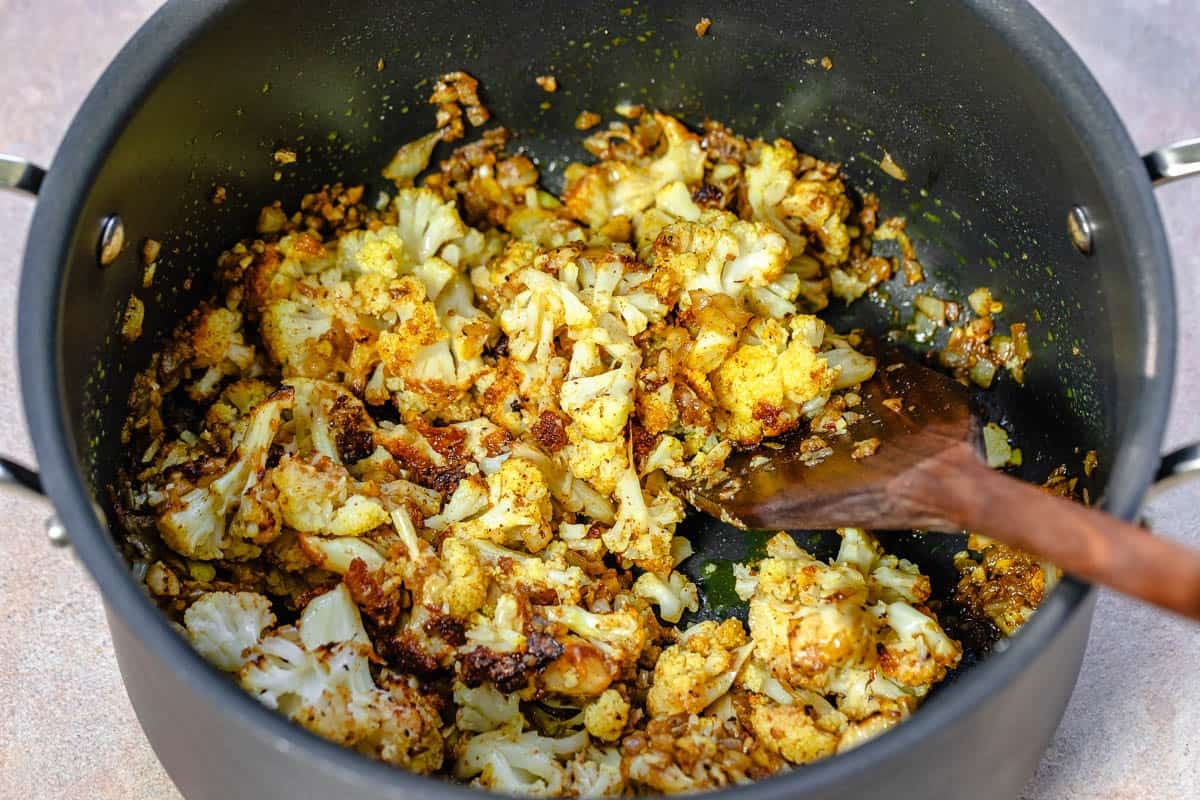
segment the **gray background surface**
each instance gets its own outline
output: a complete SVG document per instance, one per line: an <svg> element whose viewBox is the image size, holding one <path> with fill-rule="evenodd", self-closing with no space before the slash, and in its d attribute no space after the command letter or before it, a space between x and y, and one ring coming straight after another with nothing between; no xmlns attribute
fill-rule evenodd
<svg viewBox="0 0 1200 800"><path fill-rule="evenodd" d="M0 518L7 522L0 538L0 798L174 800L179 797L142 735L120 683L98 596L82 568L67 552L50 550L42 531L48 509L41 503L0 494ZM1200 678L1200 628L1103 593L1078 687L1052 746L1022 800L1200 798L1197 758L1200 752ZM0 148L47 165L76 108L111 57L158 4L155 0L0 0ZM1141 149L1200 134L1200 45L1194 35L1200 12L1197 0L1036 0L1036 4L1079 51L1114 101ZM1160 189L1159 197L1174 252L1181 319L1180 366L1166 448L1200 439L1200 408L1195 399L1200 383L1200 339L1193 329L1200 301L1200 216L1200 180ZM14 353L16 289L21 253L33 203L15 195L0 195L0 438L0 450L33 463L23 419ZM1157 499L1149 510L1157 527L1200 545L1200 485Z"/></svg>

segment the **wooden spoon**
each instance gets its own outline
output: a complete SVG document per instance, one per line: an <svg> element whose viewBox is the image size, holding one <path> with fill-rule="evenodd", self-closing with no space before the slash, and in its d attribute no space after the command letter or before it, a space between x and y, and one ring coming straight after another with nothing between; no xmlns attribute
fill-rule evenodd
<svg viewBox="0 0 1200 800"><path fill-rule="evenodd" d="M834 451L816 465L806 465L795 444L778 449L763 448L731 457L727 465L735 480L709 490L687 489L688 498L703 511L741 527L784 529L824 529L842 527L976 532L1031 552L1080 577L1190 617L1200 620L1200 553L1104 513L1050 493L988 467L981 457L980 422L971 410L967 390L953 379L889 351L875 377L863 387L861 405L851 410L864 414L847 436L825 437ZM853 458L853 443L876 437L881 444L873 456Z"/></svg>

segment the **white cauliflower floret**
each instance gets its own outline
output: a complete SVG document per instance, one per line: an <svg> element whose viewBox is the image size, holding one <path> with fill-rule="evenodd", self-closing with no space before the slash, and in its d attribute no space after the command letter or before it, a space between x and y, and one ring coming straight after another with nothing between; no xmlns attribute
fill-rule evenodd
<svg viewBox="0 0 1200 800"><path fill-rule="evenodd" d="M244 664L246 651L258 644L263 632L275 623L270 601L264 596L250 592L210 592L203 595L189 606L184 616L184 624L191 645L213 665L227 672L237 671Z"/></svg>
<svg viewBox="0 0 1200 800"><path fill-rule="evenodd" d="M871 601L921 603L928 599L931 593L931 586L928 577L920 574L919 569L914 563L884 553L877 539L862 529L848 528L839 530L843 538L835 562L852 566L867 578Z"/></svg>
<svg viewBox="0 0 1200 800"><path fill-rule="evenodd" d="M265 468L272 442L282 420L282 413L293 405L293 391L281 388L253 411L245 434L224 471L205 487L189 488L178 483L168 490L165 508L160 509L158 528L165 542L174 550L187 557L206 560L227 557L257 555L257 548L247 548L244 543L231 541L227 534L227 516L237 509L241 499L258 481Z"/></svg>
<svg viewBox="0 0 1200 800"><path fill-rule="evenodd" d="M461 780L473 779L473 785L510 795L545 797L561 795L568 785L568 772L563 760L588 746L588 737L585 731L559 738L543 736L534 731L522 731L520 722L465 738L460 744L455 764L455 776Z"/></svg>
<svg viewBox="0 0 1200 800"><path fill-rule="evenodd" d="M442 765L443 746L438 715L421 694L401 682L383 690L376 685L370 671L372 649L353 600L343 584L309 602L295 629L282 629L263 639L239 673L239 683L264 704L328 739L415 772L430 773Z"/></svg>
<svg viewBox="0 0 1200 800"><path fill-rule="evenodd" d="M483 476L470 476L460 481L439 514L427 518L424 525L431 530L442 530L455 523L462 522L477 516L489 507L489 486Z"/></svg>
<svg viewBox="0 0 1200 800"><path fill-rule="evenodd" d="M464 647L470 649L485 647L492 651L500 653L512 653L525 649L527 641L524 631L530 620L527 604L522 604L514 594L506 593L497 597L489 617L481 611L470 616L471 625L465 632L467 643Z"/></svg>
<svg viewBox="0 0 1200 800"><path fill-rule="evenodd" d="M518 361L545 363L553 354L555 333L562 327L587 328L592 324L592 313L571 288L553 277L535 268L527 268L518 273L513 280L525 287L501 311L498 317L499 326L509 338L509 354Z"/></svg>
<svg viewBox="0 0 1200 800"><path fill-rule="evenodd" d="M519 696L515 693L502 693L491 684L486 682L473 689L460 682L455 682L453 690L454 703L457 707L456 722L458 728L463 731L480 732L490 731L515 722L519 724L522 720L519 705Z"/></svg>
<svg viewBox="0 0 1200 800"><path fill-rule="evenodd" d="M432 191L422 188L418 189L404 189L396 195L393 205L397 214L397 231L403 245L399 255L404 265L421 265L437 253L443 245L466 235L467 229L460 218L454 202L444 201Z"/></svg>
<svg viewBox="0 0 1200 800"><path fill-rule="evenodd" d="M316 567L340 574L344 574L349 571L352 563L356 560L363 561L367 570L373 572L384 566L385 559L374 546L355 536L325 537L301 533L296 539L300 548Z"/></svg>
<svg viewBox="0 0 1200 800"><path fill-rule="evenodd" d="M710 620L696 624L682 634L679 642L663 651L655 666L653 680L647 696L647 709L652 716L658 717L681 713L699 714L727 693L733 685L742 666L755 647L748 640L738 619L729 619L720 624Z"/></svg>
<svg viewBox="0 0 1200 800"><path fill-rule="evenodd" d="M598 748L593 746L580 753L568 764L569 774L569 784L574 795L581 798L592 798L621 796L625 789L625 782L621 767L621 756L618 748Z"/></svg>
<svg viewBox="0 0 1200 800"><path fill-rule="evenodd" d="M699 595L697 587L679 572L672 571L666 580L651 572L643 573L635 582L632 588L634 594L647 600L659 607L659 615L665 622L678 623L685 610L695 613L699 608Z"/></svg>
<svg viewBox="0 0 1200 800"><path fill-rule="evenodd" d="M641 361L641 355L621 324L610 315L601 315L597 325L575 341L567 379L562 384L560 405L587 437L596 441L605 441L620 438L634 407L635 380ZM602 352L611 362L606 368Z"/></svg>

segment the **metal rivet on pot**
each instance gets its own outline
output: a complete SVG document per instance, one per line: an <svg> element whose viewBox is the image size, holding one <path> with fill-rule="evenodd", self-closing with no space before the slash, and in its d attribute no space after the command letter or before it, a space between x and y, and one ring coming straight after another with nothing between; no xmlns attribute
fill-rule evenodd
<svg viewBox="0 0 1200 800"><path fill-rule="evenodd" d="M68 546L70 542L67 530L57 518L53 516L46 519L45 523L46 533L51 544L57 547L63 547Z"/></svg>
<svg viewBox="0 0 1200 800"><path fill-rule="evenodd" d="M1076 249L1085 255L1090 255L1093 249L1094 230L1089 216L1083 207L1077 206L1071 209L1067 221L1068 231L1072 242Z"/></svg>
<svg viewBox="0 0 1200 800"><path fill-rule="evenodd" d="M113 263L121 253L125 242L125 230L120 216L116 214L109 214L103 221L101 225L98 247L98 259L101 266L107 266Z"/></svg>

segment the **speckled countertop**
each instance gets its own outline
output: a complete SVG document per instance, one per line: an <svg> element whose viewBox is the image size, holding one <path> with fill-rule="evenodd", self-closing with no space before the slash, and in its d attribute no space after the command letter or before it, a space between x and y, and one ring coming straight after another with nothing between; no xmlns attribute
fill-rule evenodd
<svg viewBox="0 0 1200 800"><path fill-rule="evenodd" d="M97 594L79 563L66 551L50 550L43 533L46 505L0 493L0 517L8 521L0 542L0 798L75 800L172 800L179 797L145 740L123 691ZM1137 798L1200 798L1197 760L1200 755L1200 683L1194 668L1200 661L1200 629L1105 593L1101 597L1079 684L1056 737L1021 800L1133 800ZM159 3L154 0L0 0L0 149L47 164L72 115L110 58ZM1195 36L1196 0L1035 0L1037 5L1079 51L1115 102L1139 147L1146 149L1200 133L1200 45ZM1166 448L1199 439L1200 338L1191 327L1200 304L1200 181L1160 189L1159 196L1174 252L1182 324L1179 373ZM32 464L32 452L23 422L15 364L14 317L20 254L34 204L25 198L0 194L0 345L0 450ZM1156 527L1200 544L1200 486L1191 486L1160 499L1150 509Z"/></svg>

